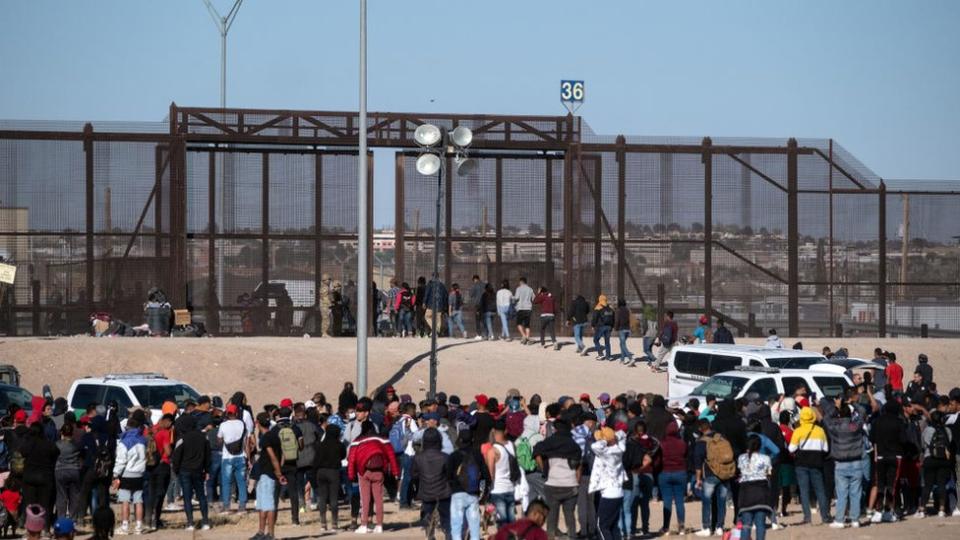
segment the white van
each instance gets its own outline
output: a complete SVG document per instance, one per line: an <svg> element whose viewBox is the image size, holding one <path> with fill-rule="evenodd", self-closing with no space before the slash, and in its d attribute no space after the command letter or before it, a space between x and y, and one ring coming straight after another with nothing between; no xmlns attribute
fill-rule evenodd
<svg viewBox="0 0 960 540"><path fill-rule="evenodd" d="M771 367L739 367L733 370L715 374L696 387L687 395L670 397L670 402L684 403L691 398L697 398L703 404L707 396L714 396L720 400L741 398L753 392L763 401L774 401L778 395L793 396L796 389L802 387L806 388L808 396L831 397L844 393L854 385L846 374L817 365L807 369L782 369Z"/></svg>
<svg viewBox="0 0 960 540"><path fill-rule="evenodd" d="M668 359L668 396L681 396L690 394L695 388L715 374L734 370L738 367L767 367L785 369L806 369L814 364L827 361L823 355L802 350L778 349L747 345L703 344L678 346L673 349Z"/></svg>

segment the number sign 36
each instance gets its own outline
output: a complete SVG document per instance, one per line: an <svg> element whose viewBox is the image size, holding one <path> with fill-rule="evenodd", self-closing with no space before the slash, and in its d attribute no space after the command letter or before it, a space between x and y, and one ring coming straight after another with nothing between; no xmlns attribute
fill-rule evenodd
<svg viewBox="0 0 960 540"><path fill-rule="evenodd" d="M584 81L565 80L561 82L561 101L578 103L584 101Z"/></svg>

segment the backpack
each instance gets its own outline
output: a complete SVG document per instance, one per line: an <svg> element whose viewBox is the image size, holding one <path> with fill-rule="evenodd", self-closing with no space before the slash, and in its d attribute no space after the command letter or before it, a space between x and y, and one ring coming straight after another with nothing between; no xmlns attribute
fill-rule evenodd
<svg viewBox="0 0 960 540"><path fill-rule="evenodd" d="M25 458L22 453L18 450L14 450L11 454L10 459L9 469L11 473L15 476L22 476L25 468Z"/></svg>
<svg viewBox="0 0 960 540"><path fill-rule="evenodd" d="M245 424L244 427L241 438L233 442L224 444L224 448L232 455L242 455L244 451L244 445L247 439L247 434Z"/></svg>
<svg viewBox="0 0 960 540"><path fill-rule="evenodd" d="M472 451L467 451L463 453L463 460L460 464L456 472L457 481L460 487L468 494L479 493L481 488L481 471L480 466L477 462Z"/></svg>
<svg viewBox="0 0 960 540"><path fill-rule="evenodd" d="M614 312L609 306L605 306L602 310L600 314L600 326L614 326Z"/></svg>
<svg viewBox="0 0 960 540"><path fill-rule="evenodd" d="M292 427L288 425L279 429L278 436L280 440L283 459L285 463L296 462L299 456L299 444L295 433Z"/></svg>
<svg viewBox="0 0 960 540"><path fill-rule="evenodd" d="M462 310L463 303L461 291L455 291L453 294L454 299L453 303L451 307L454 311L458 311Z"/></svg>
<svg viewBox="0 0 960 540"><path fill-rule="evenodd" d="M402 309L413 310L413 295L409 289L403 289L400 293L400 306Z"/></svg>
<svg viewBox="0 0 960 540"><path fill-rule="evenodd" d="M521 437L516 441L515 446L516 460L520 468L529 473L535 471L537 467L536 462L532 454L532 447L527 437Z"/></svg>
<svg viewBox="0 0 960 540"><path fill-rule="evenodd" d="M93 471L96 479L108 479L112 476L114 456L110 450L108 445L100 443L98 439L96 443L97 449L94 461Z"/></svg>
<svg viewBox="0 0 960 540"><path fill-rule="evenodd" d="M159 462L159 454L156 442L153 433L148 431L146 435L145 456L146 464L147 468L155 467Z"/></svg>
<svg viewBox="0 0 960 540"><path fill-rule="evenodd" d="M505 446L498 444L496 446L500 446L507 455L510 474L510 481L515 484L521 480L522 474L517 459L513 453L509 452Z"/></svg>
<svg viewBox="0 0 960 540"><path fill-rule="evenodd" d="M378 451L370 456L367 460L364 465L364 470L369 471L382 471L385 466L385 461L382 452Z"/></svg>
<svg viewBox="0 0 960 540"><path fill-rule="evenodd" d="M950 459L950 453L949 446L950 442L945 427L939 426L934 428L934 431L929 448L930 456L934 458L948 460Z"/></svg>
<svg viewBox="0 0 960 540"><path fill-rule="evenodd" d="M736 475L736 464L734 458L734 453L731 444L721 434L716 434L704 438L706 446L706 462L710 469L716 477L722 481L728 480L732 478Z"/></svg>
<svg viewBox="0 0 960 540"><path fill-rule="evenodd" d="M405 418L401 418L392 425L389 434L389 440L395 453L399 454L404 452L406 449L410 440L410 432L406 429L404 425L408 420Z"/></svg>

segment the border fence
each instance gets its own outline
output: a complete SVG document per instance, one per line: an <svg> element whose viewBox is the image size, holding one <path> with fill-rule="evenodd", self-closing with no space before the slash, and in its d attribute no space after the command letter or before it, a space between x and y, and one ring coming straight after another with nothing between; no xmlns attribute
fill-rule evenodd
<svg viewBox="0 0 960 540"><path fill-rule="evenodd" d="M440 255L443 280L467 284L474 273L491 282L527 276L531 284L549 286L565 306L574 294L625 298L634 310L648 305L680 314L686 327L702 312L722 317L743 334L757 335L771 327L793 336L860 335L960 336L960 182L883 181L832 140L597 137L579 117L370 113L367 128L370 146L396 149L396 221L391 273L411 282L431 273L437 183L416 173L413 130L426 121L448 129L465 124L476 134L470 155L479 162L472 175L444 177ZM350 286L357 267L357 114L350 112L180 108L174 104L165 123L112 123L0 122L0 255L17 265L17 280L0 295L0 333L43 335L86 331L91 312L106 311L123 320L139 322L147 289L164 288L175 307L186 307L217 334L271 333L276 304L270 302L251 308L250 295L267 294L270 283L283 283L294 302L296 329L315 333L322 275ZM253 308L257 325L245 328L243 320Z"/></svg>

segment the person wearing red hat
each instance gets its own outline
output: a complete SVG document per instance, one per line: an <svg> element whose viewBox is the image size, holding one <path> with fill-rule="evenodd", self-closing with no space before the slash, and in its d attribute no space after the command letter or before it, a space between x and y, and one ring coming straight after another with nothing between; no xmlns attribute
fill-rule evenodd
<svg viewBox="0 0 960 540"><path fill-rule="evenodd" d="M475 448L479 449L485 444L489 443L490 434L495 422L494 416L488 410L489 398L484 394L479 394L475 396L477 408L473 416L472 428L473 434L473 444Z"/></svg>
<svg viewBox="0 0 960 540"><path fill-rule="evenodd" d="M226 419L220 425L217 436L222 447L221 460L221 514L230 514L230 501L232 490L232 484L235 480L238 490L239 510L241 514L245 512L247 501L246 477L248 453L246 442L248 435L245 424L240 418L240 408L234 403L230 403L225 410Z"/></svg>
<svg viewBox="0 0 960 540"><path fill-rule="evenodd" d="M292 409L294 404L293 400L290 398L283 398L280 402L279 408L290 408Z"/></svg>
<svg viewBox="0 0 960 540"><path fill-rule="evenodd" d="M710 327L710 319L705 315L701 315L698 320L699 324L693 333L695 339L698 344L708 343L712 341L712 331Z"/></svg>

